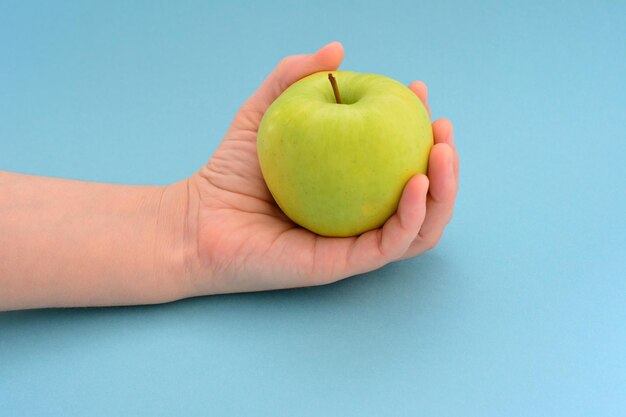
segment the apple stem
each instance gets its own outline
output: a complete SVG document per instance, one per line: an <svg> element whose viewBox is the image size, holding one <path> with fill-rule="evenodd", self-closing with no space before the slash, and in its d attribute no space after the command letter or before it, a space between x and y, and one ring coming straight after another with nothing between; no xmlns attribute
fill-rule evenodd
<svg viewBox="0 0 626 417"><path fill-rule="evenodd" d="M336 80L333 75L329 72L328 77L328 78L332 86L336 101L337 104L342 104L341 98Z"/></svg>

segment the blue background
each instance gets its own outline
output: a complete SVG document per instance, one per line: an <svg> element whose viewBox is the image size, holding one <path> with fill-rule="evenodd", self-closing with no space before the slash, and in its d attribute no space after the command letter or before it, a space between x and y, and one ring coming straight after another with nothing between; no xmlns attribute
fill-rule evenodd
<svg viewBox="0 0 626 417"><path fill-rule="evenodd" d="M422 256L326 287L197 298L160 306L23 311L0 314L0 416L252 415L257 416L553 416L626 415L626 2L614 1L434 2L319 1L296 4L288 1L264 2L0 2L0 170L120 183L165 184L187 177L209 158L240 105L284 55L313 51L331 40L343 41L347 53L342 69L385 74L407 83L417 78L428 82L433 116L453 119L462 163L461 189L454 219L439 247Z"/></svg>

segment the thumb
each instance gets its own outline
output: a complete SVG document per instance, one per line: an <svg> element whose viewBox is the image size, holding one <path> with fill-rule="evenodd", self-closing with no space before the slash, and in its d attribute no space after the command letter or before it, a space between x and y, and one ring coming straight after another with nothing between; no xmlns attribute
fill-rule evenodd
<svg viewBox="0 0 626 417"><path fill-rule="evenodd" d="M344 55L344 50L342 44L336 41L326 45L313 54L302 54L289 56L281 60L271 74L266 78L262 84L245 103L243 108L248 111L259 116L259 120L269 106L285 89L298 80L316 72L327 70L335 70L339 67Z"/></svg>

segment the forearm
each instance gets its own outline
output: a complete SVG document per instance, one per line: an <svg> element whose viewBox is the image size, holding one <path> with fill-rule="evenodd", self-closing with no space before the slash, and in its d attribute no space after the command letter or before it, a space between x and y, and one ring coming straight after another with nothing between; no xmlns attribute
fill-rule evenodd
<svg viewBox="0 0 626 417"><path fill-rule="evenodd" d="M185 296L185 203L186 187L184 182L167 187L133 186L83 182L0 172L0 310L43 307L137 304L171 301Z"/></svg>

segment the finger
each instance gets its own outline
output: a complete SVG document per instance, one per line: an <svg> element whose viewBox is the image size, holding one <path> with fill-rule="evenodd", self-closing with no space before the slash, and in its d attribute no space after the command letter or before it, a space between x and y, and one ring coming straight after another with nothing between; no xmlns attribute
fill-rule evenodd
<svg viewBox="0 0 626 417"><path fill-rule="evenodd" d="M425 83L421 81L414 81L408 86L418 97L424 105L428 111L430 117L431 113L430 107L428 103L428 89Z"/></svg>
<svg viewBox="0 0 626 417"><path fill-rule="evenodd" d="M319 259L324 259L329 269L315 275L316 284L330 283L345 277L371 271L400 258L407 250L415 238L424 220L426 209L426 197L428 190L428 178L424 175L415 175L406 185L400 200L398 210L381 228L367 232L356 238L328 238L318 237L316 248Z"/></svg>
<svg viewBox="0 0 626 417"><path fill-rule="evenodd" d="M435 121L432 126L433 130L434 139L435 143L445 143L449 145L454 148L454 144L452 135L451 135L453 127L451 122L448 119L442 118Z"/></svg>
<svg viewBox="0 0 626 417"><path fill-rule="evenodd" d="M415 238L421 227L425 219L426 211L427 191L429 186L429 182L427 177L423 175L416 175L407 183L400 201L397 212L383 225L380 237L379 247L385 263L398 259L404 254Z"/></svg>
<svg viewBox="0 0 626 417"><path fill-rule="evenodd" d="M433 248L439 241L446 226L452 217L457 190L457 185L454 174L454 151L447 143L438 143L432 149L429 162L428 175L430 185L426 203L426 215L423 223L416 238L402 257L408 258Z"/></svg>
<svg viewBox="0 0 626 417"><path fill-rule="evenodd" d="M336 41L326 45L313 54L308 54L294 55L284 58L266 78L261 85L243 105L242 109L254 114L258 118L257 125L265 111L274 100L289 86L300 79L306 76L316 72L328 70L335 70L339 67L344 55L344 50L342 44Z"/></svg>
<svg viewBox="0 0 626 417"><path fill-rule="evenodd" d="M454 155L453 154L454 162L454 169L455 179L458 186L459 174L459 167L460 163L459 158L454 139L454 131L452 123L447 119L441 118L443 119L439 119L433 123L433 127L434 143L444 143L448 145L452 148Z"/></svg>

